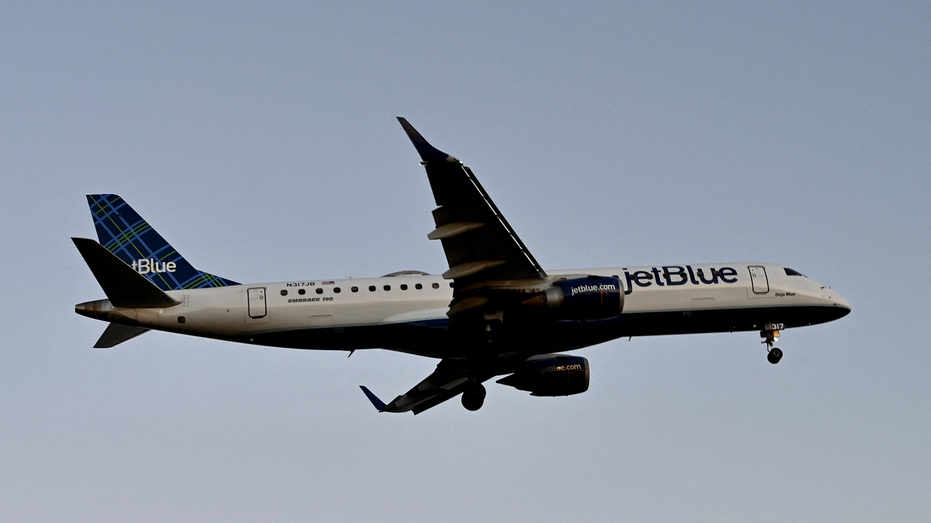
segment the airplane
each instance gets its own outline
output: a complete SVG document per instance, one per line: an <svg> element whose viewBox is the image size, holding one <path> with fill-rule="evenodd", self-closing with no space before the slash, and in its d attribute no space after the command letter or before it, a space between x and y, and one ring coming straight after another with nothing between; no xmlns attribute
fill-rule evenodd
<svg viewBox="0 0 931 523"><path fill-rule="evenodd" d="M588 390L591 370L587 358L563 353L624 337L723 332L759 331L770 363L779 363L784 353L774 346L782 330L828 322L846 316L852 308L840 294L788 267L758 262L703 263L564 270L543 270L469 168L458 159L433 147L402 117L397 118L422 160L437 206L432 212L436 227L427 237L441 242L450 268L440 275L406 270L376 278L314 279L245 284L197 270L117 194L87 195L99 240L71 238L107 297L75 305L78 314L109 323L94 347L108 349L153 329L254 345L300 349L352 351L377 348L439 359L433 374L387 404L363 385L361 389L378 412L422 412L460 394L463 407L472 412L482 407L486 393L483 382L501 375L497 382L537 396L568 396Z"/></svg>

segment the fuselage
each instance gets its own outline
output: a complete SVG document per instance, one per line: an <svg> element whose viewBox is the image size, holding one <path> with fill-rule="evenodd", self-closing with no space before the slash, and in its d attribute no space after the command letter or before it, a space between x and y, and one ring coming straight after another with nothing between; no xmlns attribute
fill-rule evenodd
<svg viewBox="0 0 931 523"><path fill-rule="evenodd" d="M390 277L335 280L303 280L172 291L166 293L181 303L173 307L136 309L113 308L107 299L79 304L75 310L85 316L158 330L252 344L299 349L342 350L381 348L437 358L456 357L457 345L447 334L449 305L454 295L449 281L436 274L404 273ZM595 321L555 321L510 333L508 353L543 353L571 350L622 337L792 328L826 322L848 315L851 306L835 291L790 269L774 264L744 262L548 271L550 276L586 274L617 277L625 293L622 313L614 318Z"/></svg>

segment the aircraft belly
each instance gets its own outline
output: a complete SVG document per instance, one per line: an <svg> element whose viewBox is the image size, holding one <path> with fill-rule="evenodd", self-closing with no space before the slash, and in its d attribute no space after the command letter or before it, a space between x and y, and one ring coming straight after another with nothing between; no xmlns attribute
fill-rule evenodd
<svg viewBox="0 0 931 523"><path fill-rule="evenodd" d="M391 324L355 325L310 328L306 327L253 333L241 341L251 343L278 347L317 350L355 350L379 348L432 357L446 357L450 355L449 341L446 332L447 321L443 319Z"/></svg>
<svg viewBox="0 0 931 523"><path fill-rule="evenodd" d="M819 305L776 305L752 308L716 309L671 311L625 312L621 317L621 336L647 336L673 334L690 334L720 332L752 331L761 330L766 323L782 323L788 328L819 324L837 319L847 314L849 309Z"/></svg>

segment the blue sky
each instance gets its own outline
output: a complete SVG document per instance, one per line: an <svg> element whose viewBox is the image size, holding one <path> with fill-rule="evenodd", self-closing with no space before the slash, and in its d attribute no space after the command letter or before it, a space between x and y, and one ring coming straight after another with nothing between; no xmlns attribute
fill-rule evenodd
<svg viewBox="0 0 931 523"><path fill-rule="evenodd" d="M507 3L347 2L332 5L162 2L157 4L16 2L0 4L0 190L4 299L0 306L5 341L0 356L0 519L14 521L394 521L408 519L546 521L920 521L931 511L931 356L923 327L927 324L931 150L931 6L918 2ZM442 248L430 240L432 196L415 152L394 118L405 115L432 144L462 159L473 170L540 263L550 269L746 260L786 264L840 291L853 305L852 315L831 324L783 332L783 363L771 366L754 332L623 340L579 351L594 367L590 391L569 398L537 398L493 384L483 410L471 414L452 401L419 416L376 414L356 386L362 382L386 398L405 391L433 370L432 360L381 351L330 353L258 348L152 332L109 351L91 349L104 325L73 314L73 304L104 296L68 238L95 235L84 194L121 194L197 267L239 281L376 276L401 269L446 270Z"/></svg>

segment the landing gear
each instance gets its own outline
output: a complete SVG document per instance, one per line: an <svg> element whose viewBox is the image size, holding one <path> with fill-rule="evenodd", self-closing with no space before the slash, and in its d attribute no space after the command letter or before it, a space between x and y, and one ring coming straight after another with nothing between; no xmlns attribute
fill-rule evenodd
<svg viewBox="0 0 931 523"><path fill-rule="evenodd" d="M485 388L481 383L472 383L462 392L461 402L464 408L470 411L477 411L482 407L486 394Z"/></svg>
<svg viewBox="0 0 931 523"><path fill-rule="evenodd" d="M760 332L761 337L765 339L763 342L766 346L768 351L767 360L772 364L777 364L783 358L783 351L780 349L773 346L780 336L780 331L772 324L766 324Z"/></svg>
<svg viewBox="0 0 931 523"><path fill-rule="evenodd" d="M776 364L782 359L783 353L781 349L777 348L773 348L768 351L767 360L772 364Z"/></svg>

